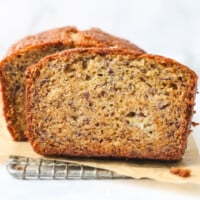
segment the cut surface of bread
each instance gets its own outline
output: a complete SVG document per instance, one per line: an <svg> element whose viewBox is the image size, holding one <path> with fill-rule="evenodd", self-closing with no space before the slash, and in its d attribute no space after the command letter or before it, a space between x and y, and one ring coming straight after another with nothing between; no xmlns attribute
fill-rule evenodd
<svg viewBox="0 0 200 200"><path fill-rule="evenodd" d="M8 52L6 57L0 64L0 76L2 87L4 107L4 114L7 122L7 126L14 140L19 141L26 140L24 132L26 129L26 124L24 111L25 103L25 77L24 72L26 68L30 65L37 63L40 59L48 55L67 49L79 47L89 47L93 46L104 47L116 47L125 48L131 50L143 51L135 45L130 43L125 40L115 37L103 32L99 29L93 29L86 31L80 31L73 27L65 27L51 30L24 38L12 46Z"/></svg>
<svg viewBox="0 0 200 200"><path fill-rule="evenodd" d="M26 72L27 90L26 105L27 127L27 136L35 151L43 155L60 155L84 157L99 157L132 158L164 160L177 160L181 159L185 151L193 109L196 88L197 76L193 71L173 60L164 57L111 49L92 49L79 49L69 50L44 58L37 64L29 67Z"/></svg>

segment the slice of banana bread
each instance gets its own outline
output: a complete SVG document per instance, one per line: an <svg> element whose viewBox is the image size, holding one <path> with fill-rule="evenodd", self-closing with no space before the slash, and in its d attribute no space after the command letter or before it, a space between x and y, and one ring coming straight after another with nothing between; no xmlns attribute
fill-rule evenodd
<svg viewBox="0 0 200 200"><path fill-rule="evenodd" d="M197 77L195 73L185 66L180 64L173 60L159 56L131 52L114 49L99 49L92 48L88 49L81 49L67 50L42 59L38 64L29 67L26 72L27 89L26 104L27 130L27 136L35 151L43 155L62 155L84 157L104 157L127 158L158 159L161 160L177 160L182 158L186 147L193 110L194 100L196 91Z"/></svg>
<svg viewBox="0 0 200 200"><path fill-rule="evenodd" d="M6 57L0 64L0 76L2 87L4 107L4 114L7 122L7 126L14 140L19 141L26 139L24 133L26 126L24 111L25 103L25 79L24 72L27 66L37 63L39 60L47 55L66 49L78 47L96 47L94 46L103 47L111 47L116 46L121 48L125 48L131 50L143 51L133 44L124 40L110 35L98 29L93 29L86 31L79 31L74 27L65 27L51 30L24 38L12 46L8 52Z"/></svg>

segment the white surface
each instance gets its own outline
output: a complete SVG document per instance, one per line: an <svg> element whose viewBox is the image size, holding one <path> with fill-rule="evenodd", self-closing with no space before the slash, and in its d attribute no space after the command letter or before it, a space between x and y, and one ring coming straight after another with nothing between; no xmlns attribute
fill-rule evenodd
<svg viewBox="0 0 200 200"><path fill-rule="evenodd" d="M92 0L19 0L15 1L9 0L0 0L0 25L1 29L0 40L0 58L4 55L9 46L14 42L27 35L55 27L70 25L75 25L81 29L93 27L99 27L106 31L119 36L124 37L131 41L136 43L147 51L155 54L159 54L171 57L189 66L193 69L200 75L200 56L199 58L200 34L200 1L196 0L191 1L189 0L145 0L100 0L98 1ZM5 170L5 166L0 166L0 191L1 199L77 199L142 199L146 198L167 199L200 199L200 186L159 184L154 182L151 187L148 181L130 181L125 180L109 181L24 181L16 180L10 177ZM200 121L200 95L198 95L196 108L197 113L194 117L194 121ZM198 127L194 134L200 150L200 136Z"/></svg>
<svg viewBox="0 0 200 200"><path fill-rule="evenodd" d="M0 181L1 187L0 191L1 199L19 199L38 200L42 199L53 200L67 199L74 200L76 199L87 200L91 199L96 200L109 200L116 199L114 200L123 199L129 200L134 199L151 199L174 200L172 199L181 200L199 200L200 185L173 184L159 183L153 181L145 180L141 181L133 180L102 180L78 181L80 180L72 181L28 181L18 180L14 179L7 175L6 168L0 167L1 180Z"/></svg>

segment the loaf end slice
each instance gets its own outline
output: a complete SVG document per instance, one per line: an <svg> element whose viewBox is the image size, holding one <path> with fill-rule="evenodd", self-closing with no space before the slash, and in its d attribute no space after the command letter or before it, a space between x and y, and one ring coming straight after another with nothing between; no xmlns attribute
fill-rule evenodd
<svg viewBox="0 0 200 200"><path fill-rule="evenodd" d="M197 77L195 73L185 66L180 64L173 60L159 56L127 52L119 50L105 49L78 49L76 50L69 50L45 58L35 65L29 67L26 72L27 88L27 96L26 113L28 126L27 129L27 136L36 152L43 155L61 155L83 157L103 157L126 158L153 159L158 160L178 160L182 158L186 147L193 110L194 101L196 90Z"/></svg>

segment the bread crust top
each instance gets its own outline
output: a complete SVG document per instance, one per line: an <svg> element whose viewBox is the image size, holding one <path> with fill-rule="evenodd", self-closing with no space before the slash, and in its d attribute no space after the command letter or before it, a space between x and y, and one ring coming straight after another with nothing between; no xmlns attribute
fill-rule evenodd
<svg viewBox="0 0 200 200"><path fill-rule="evenodd" d="M67 27L57 28L42 32L34 35L30 35L25 37L17 42L11 46L7 52L7 55L10 55L19 52L23 51L26 49L30 49L35 47L36 46L42 46L45 44L47 45L59 43L70 46L71 43L71 45L73 44L72 40L70 36L72 34L78 33L78 31L76 27L68 26Z"/></svg>
<svg viewBox="0 0 200 200"><path fill-rule="evenodd" d="M6 55L10 55L14 54L19 53L22 51L25 51L30 49L33 48L46 45L46 46L60 44L66 45L72 48L75 47L102 47L115 46L115 47L144 52L146 52L134 44L131 43L127 40L110 35L97 28L92 28L88 30L84 31L79 31L76 27L72 26L65 26L67 27L56 28L49 30L33 35L28 36L15 43L15 44L11 46Z"/></svg>

